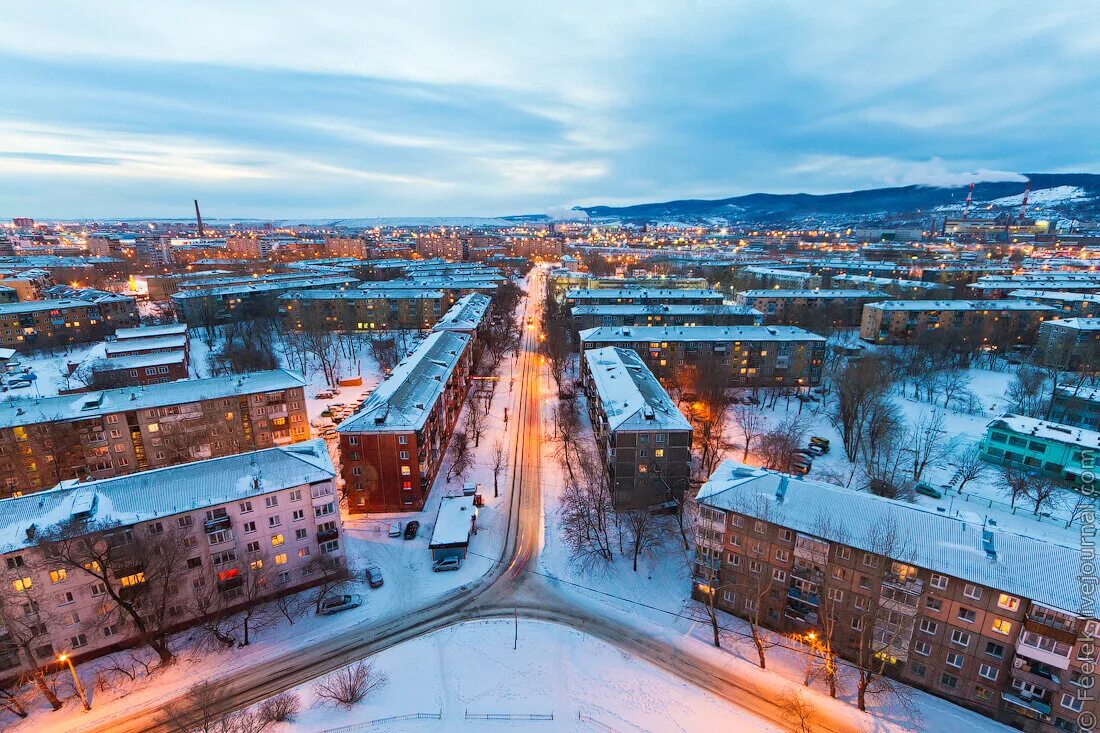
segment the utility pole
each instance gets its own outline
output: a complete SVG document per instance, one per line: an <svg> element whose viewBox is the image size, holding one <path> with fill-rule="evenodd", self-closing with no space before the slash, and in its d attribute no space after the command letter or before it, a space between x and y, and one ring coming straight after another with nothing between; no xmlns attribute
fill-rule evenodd
<svg viewBox="0 0 1100 733"><path fill-rule="evenodd" d="M59 661L67 664L70 671L77 691L83 705L84 711L90 711L91 707L83 687L76 673L71 657L67 654L62 653L58 657Z"/></svg>
<svg viewBox="0 0 1100 733"><path fill-rule="evenodd" d="M514 619L515 623L514 630L514 650L518 650L518 610L516 606L514 606Z"/></svg>
<svg viewBox="0 0 1100 733"><path fill-rule="evenodd" d="M198 202L196 198L194 201L194 205L197 222L197 232L199 238L204 237L204 228Z"/></svg>

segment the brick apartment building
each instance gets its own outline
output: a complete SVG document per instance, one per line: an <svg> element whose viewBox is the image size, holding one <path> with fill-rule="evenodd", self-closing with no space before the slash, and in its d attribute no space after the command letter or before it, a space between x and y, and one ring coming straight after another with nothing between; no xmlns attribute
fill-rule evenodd
<svg viewBox="0 0 1100 733"><path fill-rule="evenodd" d="M324 289L352 288L359 283L355 278L344 276L319 276L311 278L194 289L181 289L169 297L178 319L191 327L205 326L209 323L225 322L235 318L246 317L251 313L263 313L272 314L277 312L277 297L284 292Z"/></svg>
<svg viewBox="0 0 1100 733"><path fill-rule="evenodd" d="M432 327L432 331L450 331L464 333L476 339L488 326L489 322L488 314L492 299L482 293L470 293L457 301Z"/></svg>
<svg viewBox="0 0 1100 733"><path fill-rule="evenodd" d="M285 293L278 298L279 310L289 328L299 330L306 324L322 324L331 330L354 331L397 330L426 330L439 320L443 309L444 293L437 290L415 288L411 289L308 290Z"/></svg>
<svg viewBox="0 0 1100 733"><path fill-rule="evenodd" d="M625 288L621 289L576 289L567 291L564 296L564 303L569 309L577 306L629 304L722 305L725 296L718 291L707 290L660 288Z"/></svg>
<svg viewBox="0 0 1100 733"><path fill-rule="evenodd" d="M269 596L306 588L324 574L319 561L334 569L343 565L342 528L335 486L335 472L323 441L313 441L85 483L70 482L35 495L0 500L5 525L0 540L5 586L0 606L0 679L9 680L34 667L53 664L62 652L79 661L141 643L131 617L120 611L108 586L128 602L140 597L155 620L148 623L170 632L195 624L200 598L218 608L238 605L246 576L265 585ZM102 535L111 546L112 567L78 565L48 550L54 524L86 526L89 536ZM168 582L177 589L171 595L163 590Z"/></svg>
<svg viewBox="0 0 1100 733"><path fill-rule="evenodd" d="M1034 354L1035 360L1048 367L1092 373L1100 371L1100 317L1074 317L1048 320L1039 325L1039 335Z"/></svg>
<svg viewBox="0 0 1100 733"><path fill-rule="evenodd" d="M837 288L866 289L882 292L893 298L904 299L950 299L954 293L954 287L938 283L907 279L858 275L839 275L831 278L830 287Z"/></svg>
<svg viewBox="0 0 1100 733"><path fill-rule="evenodd" d="M1021 289L1011 291L1007 294L1008 298L1027 300L1049 305L1061 311L1061 317L1078 317L1085 318L1100 317L1100 294L1089 292L1077 292Z"/></svg>
<svg viewBox="0 0 1100 733"><path fill-rule="evenodd" d="M431 332L375 389L359 411L336 427L340 440L341 470L350 513L406 511L422 510L439 469L469 385L471 336L449 331Z"/></svg>
<svg viewBox="0 0 1100 733"><path fill-rule="evenodd" d="M929 511L913 505L829 484L793 478L726 460L700 490L693 597L781 632L804 633L812 630L840 656L858 664L884 665L885 674L1026 731L1084 731L1077 723L1081 710L1096 709L1090 686L1099 622L1079 615L1086 601L1078 576L1082 552L1079 544L1030 536Z"/></svg>
<svg viewBox="0 0 1100 733"><path fill-rule="evenodd" d="M943 342L959 342L963 339L972 339L979 342L1028 344L1036 342L1041 322L1056 315L1057 311L1047 305L1023 300L975 300L907 301L898 300L866 304L863 310L860 338L875 343L900 344L932 341Z"/></svg>
<svg viewBox="0 0 1100 733"><path fill-rule="evenodd" d="M690 473L692 427L635 351L613 347L584 351L581 374L586 394L595 438L601 450L607 470L613 504L616 510L646 508L681 498L688 485Z"/></svg>
<svg viewBox="0 0 1100 733"><path fill-rule="evenodd" d="M763 315L756 309L743 305L724 304L692 305L664 304L617 304L613 305L581 305L571 308L571 319L574 332L602 326L718 326L759 325L763 323Z"/></svg>
<svg viewBox="0 0 1100 733"><path fill-rule="evenodd" d="M99 341L119 328L137 326L140 320L134 299L126 296L88 289L78 290L69 288L65 296L51 299L0 304L0 345L25 352L69 344Z"/></svg>
<svg viewBox="0 0 1100 733"><path fill-rule="evenodd" d="M650 369L662 380L673 379L678 370L710 366L729 370L730 387L805 387L818 385L821 381L825 342L823 337L800 328L788 326L750 326L716 327L699 326L695 327L600 327L580 332L582 352L589 349L615 346L634 349Z"/></svg>
<svg viewBox="0 0 1100 733"><path fill-rule="evenodd" d="M283 370L96 391L37 399L14 399L0 403L0 496L41 491L69 478L98 479L305 440L310 436L301 375Z"/></svg>
<svg viewBox="0 0 1100 733"><path fill-rule="evenodd" d="M1094 431L1100 431L1100 389L1094 388L1071 386L1059 386L1054 391L1051 398L1050 421L1071 426L1084 428Z"/></svg>
<svg viewBox="0 0 1100 733"><path fill-rule="evenodd" d="M790 290L773 289L769 290L746 290L737 292L736 299L738 304L756 309L764 315L764 321L770 325L774 324L807 326L824 323L839 327L858 326L861 322L863 306L870 302L883 301L891 296L879 291L831 289Z"/></svg>

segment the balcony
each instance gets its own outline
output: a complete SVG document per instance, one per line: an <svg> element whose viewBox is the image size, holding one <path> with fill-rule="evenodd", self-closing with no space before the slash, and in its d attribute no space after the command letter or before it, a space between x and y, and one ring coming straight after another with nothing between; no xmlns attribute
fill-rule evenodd
<svg viewBox="0 0 1100 733"><path fill-rule="evenodd" d="M820 605L820 595L804 591L796 587L789 587L787 593L788 599L812 608L818 608Z"/></svg>
<svg viewBox="0 0 1100 733"><path fill-rule="evenodd" d="M218 531L228 529L231 527L231 520L228 516L205 520L204 529L207 534L211 534Z"/></svg>
<svg viewBox="0 0 1100 733"><path fill-rule="evenodd" d="M243 585L244 579L242 575L236 575L225 580L220 580L216 582L217 590L223 593L238 589Z"/></svg>
<svg viewBox="0 0 1100 733"><path fill-rule="evenodd" d="M1029 660L1064 671L1069 669L1070 664L1071 648L1067 648L1067 653L1063 656L1051 650L1042 649L1024 642L1026 634L1021 634L1015 645L1017 655L1025 657Z"/></svg>
<svg viewBox="0 0 1100 733"><path fill-rule="evenodd" d="M1048 720L1051 712L1051 706L1040 701L1030 696L1026 693L1022 693L1016 694L1008 692L1001 692L1002 699L1009 708L1029 718L1043 720Z"/></svg>
<svg viewBox="0 0 1100 733"><path fill-rule="evenodd" d="M330 528L332 529L318 530L316 534L318 544L319 543L339 538L339 528Z"/></svg>
<svg viewBox="0 0 1100 733"><path fill-rule="evenodd" d="M1059 678L1051 673L1050 677L1041 674L1026 670L1025 668L1018 667L1012 670L1012 678L1031 684L1036 687L1050 691L1057 689L1059 682Z"/></svg>

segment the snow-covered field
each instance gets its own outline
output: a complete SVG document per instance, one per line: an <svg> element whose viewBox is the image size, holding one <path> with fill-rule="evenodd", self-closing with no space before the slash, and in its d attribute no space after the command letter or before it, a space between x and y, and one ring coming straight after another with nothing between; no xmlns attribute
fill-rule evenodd
<svg viewBox="0 0 1100 733"><path fill-rule="evenodd" d="M318 704L311 684L295 689L302 699L303 711L294 724L280 728L288 733L315 733L411 713L442 713L440 720L396 721L366 727L362 730L407 731L500 731L532 728L549 731L695 731L717 729L761 733L781 730L643 662L632 659L617 650L578 631L551 624L520 621L518 626L507 620L465 623L400 645L373 657L374 667L389 679L378 693L349 710ZM466 719L466 714L552 714L553 721L524 722Z"/></svg>

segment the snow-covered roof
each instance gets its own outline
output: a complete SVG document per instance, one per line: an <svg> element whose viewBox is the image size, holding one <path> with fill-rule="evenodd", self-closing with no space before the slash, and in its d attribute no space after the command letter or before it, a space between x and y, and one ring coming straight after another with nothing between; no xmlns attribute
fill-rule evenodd
<svg viewBox="0 0 1100 733"><path fill-rule="evenodd" d="M176 292L169 297L177 301L217 296L254 293L259 292L276 292L300 288L304 289L313 288L333 287L342 285L351 286L359 282L356 278L339 276L329 276L310 279L301 279L285 282L251 283L233 286L196 289Z"/></svg>
<svg viewBox="0 0 1100 733"><path fill-rule="evenodd" d="M440 300L445 296L441 291L426 289L410 289L402 288L385 290L375 289L341 290L320 289L314 290L292 291L279 296L279 300L353 300L351 301L382 299L417 299Z"/></svg>
<svg viewBox="0 0 1100 733"><path fill-rule="evenodd" d="M430 548L467 544L472 525L472 520L476 515L476 509L474 505L474 496L442 496L440 503L433 532L429 544Z"/></svg>
<svg viewBox="0 0 1100 733"><path fill-rule="evenodd" d="M606 304L578 305L571 308L572 316L585 315L712 315L764 315L748 305L719 303L707 304L672 304L650 303L635 303L633 304Z"/></svg>
<svg viewBox="0 0 1100 733"><path fill-rule="evenodd" d="M183 335L169 335L146 338L137 338L105 343L105 352L107 356L122 355L140 351L174 349L182 351L187 343L187 337Z"/></svg>
<svg viewBox="0 0 1100 733"><path fill-rule="evenodd" d="M804 329L793 326L625 326L609 327L605 326L580 331L581 341L591 343L659 341L698 342L763 341L770 342L780 341L825 342L825 338Z"/></svg>
<svg viewBox="0 0 1100 733"><path fill-rule="evenodd" d="M759 518L824 540L842 543L869 552L881 551L881 542L873 538L885 528L896 527L896 560L1016 595L1076 614L1084 602L1078 576L1081 548L1064 545L1049 538L1031 536L992 526L986 527L915 505L825 483L792 477L725 460L700 489L696 501L706 506ZM996 557L986 552L986 536Z"/></svg>
<svg viewBox="0 0 1100 733"><path fill-rule="evenodd" d="M871 276L855 275L847 275L833 276L832 282L867 284L879 286L895 285L903 287L926 289L943 289L945 286L939 283L897 278L888 278Z"/></svg>
<svg viewBox="0 0 1100 733"><path fill-rule="evenodd" d="M818 289L759 289L738 291L738 298L802 298L813 299L817 298L840 299L853 299L875 297L891 297L885 293L860 289Z"/></svg>
<svg viewBox="0 0 1100 733"><path fill-rule="evenodd" d="M1043 439L1054 442L1092 448L1100 448L1100 433L1082 428L1070 426L1015 414L1007 414L992 421L987 425L987 429L996 428L1006 429L1015 433Z"/></svg>
<svg viewBox="0 0 1100 733"><path fill-rule="evenodd" d="M1061 385L1056 388L1057 393L1064 399L1077 399L1089 402L1100 402L1100 388L1069 385Z"/></svg>
<svg viewBox="0 0 1100 733"><path fill-rule="evenodd" d="M1083 331L1093 331L1100 330L1100 318L1085 318L1075 317L1073 318L1055 319L1047 321L1050 327L1056 327L1065 328Z"/></svg>
<svg viewBox="0 0 1100 733"><path fill-rule="evenodd" d="M95 522L110 520L126 525L241 500L250 497L334 478L335 470L323 440L318 439L295 444L146 471L113 478L85 482L67 481L52 489L14 498L0 500L0 552L8 552L26 546L27 531L33 524L39 532L55 524L69 520L75 511L92 509Z"/></svg>
<svg viewBox="0 0 1100 733"><path fill-rule="evenodd" d="M140 354L101 359L91 363L92 372L113 371L123 369L133 369L174 364L182 364L184 357L183 351L170 351L146 354Z"/></svg>
<svg viewBox="0 0 1100 733"><path fill-rule="evenodd" d="M240 274L217 277L206 277L196 280L184 280L179 283L178 287L185 290L190 289L203 289L225 287L236 285L255 284L283 283L289 281L299 281L317 277L317 272L303 272L249 275L250 274Z"/></svg>
<svg viewBox="0 0 1100 733"><path fill-rule="evenodd" d="M998 300L894 300L867 304L866 307L883 310L906 311L1006 311L1011 310L1034 311L1056 311L1052 306L1025 300L1002 299Z"/></svg>
<svg viewBox="0 0 1100 733"><path fill-rule="evenodd" d="M134 339L154 337L174 335L185 335L187 332L187 324L177 323L171 324L116 329L115 336L117 340L122 341L130 339Z"/></svg>
<svg viewBox="0 0 1100 733"><path fill-rule="evenodd" d="M471 339L469 335L451 331L436 331L431 333L374 389L360 410L338 425L336 430L340 432L367 432L416 431L422 427Z"/></svg>
<svg viewBox="0 0 1100 733"><path fill-rule="evenodd" d="M32 313L53 310L63 310L75 308L85 308L93 306L103 301L95 301L71 298L53 299L25 301L13 303L6 303L0 304L0 317L25 313ZM110 300L117 302L125 301L130 299L123 296L116 296Z"/></svg>
<svg viewBox="0 0 1100 733"><path fill-rule="evenodd" d="M787 269L758 266L746 266L743 271L752 274L770 277L785 278L798 278L802 279L815 277L811 272L792 269Z"/></svg>
<svg viewBox="0 0 1100 733"><path fill-rule="evenodd" d="M1039 301L1044 300L1071 302L1082 302L1095 301L1100 302L1100 294L1090 293L1049 290L1019 289L1007 293L1010 298L1026 299Z"/></svg>
<svg viewBox="0 0 1100 733"><path fill-rule="evenodd" d="M181 404L254 393L268 392L304 387L306 381L297 373L281 369L239 375L175 381L168 383L103 390L51 397L11 399L0 402L0 428L70 419L83 419L120 412Z"/></svg>
<svg viewBox="0 0 1100 733"><path fill-rule="evenodd" d="M667 393L634 350L615 347L585 350L584 356L587 372L594 386L611 430L650 430L691 431L691 426L669 397Z"/></svg>
<svg viewBox="0 0 1100 733"><path fill-rule="evenodd" d="M639 299L652 298L673 299L690 299L707 298L719 301L724 299L723 294L717 291L700 289L670 289L648 288L629 288L627 289L571 289L564 294L567 299L581 300L590 299L629 298Z"/></svg>
<svg viewBox="0 0 1100 733"><path fill-rule="evenodd" d="M491 303L491 298L481 293L470 293L459 299L442 317L434 326L432 330L452 330L467 331L477 329L482 322Z"/></svg>

